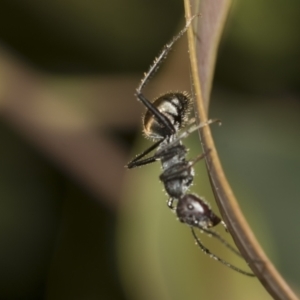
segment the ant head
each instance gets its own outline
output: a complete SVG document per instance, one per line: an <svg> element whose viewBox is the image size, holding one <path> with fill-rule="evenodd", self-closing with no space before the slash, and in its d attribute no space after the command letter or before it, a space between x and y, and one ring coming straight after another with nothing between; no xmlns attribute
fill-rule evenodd
<svg viewBox="0 0 300 300"><path fill-rule="evenodd" d="M179 130L184 127L187 121L187 117L191 109L191 97L185 92L171 92L161 96L154 100L152 104L158 109L158 111L168 119L173 127L175 132ZM163 125L148 109L144 116L143 120L144 132L145 136L154 139L159 139L166 138L169 134L170 130Z"/></svg>
<svg viewBox="0 0 300 300"><path fill-rule="evenodd" d="M213 212L208 204L202 199L196 195L192 194L187 194L180 198L176 208L176 212L178 217L180 221L188 225L202 228L206 228L213 227L220 223L221 219L216 215Z"/></svg>

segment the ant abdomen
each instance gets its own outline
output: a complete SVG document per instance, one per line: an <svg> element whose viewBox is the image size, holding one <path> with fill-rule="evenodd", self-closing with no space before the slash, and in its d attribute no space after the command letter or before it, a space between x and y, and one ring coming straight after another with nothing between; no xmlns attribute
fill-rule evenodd
<svg viewBox="0 0 300 300"><path fill-rule="evenodd" d="M152 104L159 112L161 114L166 117L174 128L176 132L180 129L186 124L187 118L191 108L191 100L189 94L185 92L169 92L159 97L152 102ZM145 114L143 119L144 133L147 137L155 139L160 139L165 137L169 134L169 129L162 125L160 121L156 119L151 111L147 110Z"/></svg>
<svg viewBox="0 0 300 300"><path fill-rule="evenodd" d="M206 201L194 194L187 194L178 200L176 209L176 213L180 221L188 225L201 228L208 228L213 227L220 223L221 219L216 215L215 215Z"/></svg>

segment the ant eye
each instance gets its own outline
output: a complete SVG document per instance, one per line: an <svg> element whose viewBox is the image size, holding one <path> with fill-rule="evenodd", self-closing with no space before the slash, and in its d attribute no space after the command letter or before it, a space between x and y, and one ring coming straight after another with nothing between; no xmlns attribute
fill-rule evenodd
<svg viewBox="0 0 300 300"><path fill-rule="evenodd" d="M189 204L188 207L189 210L193 210L194 209L193 205Z"/></svg>

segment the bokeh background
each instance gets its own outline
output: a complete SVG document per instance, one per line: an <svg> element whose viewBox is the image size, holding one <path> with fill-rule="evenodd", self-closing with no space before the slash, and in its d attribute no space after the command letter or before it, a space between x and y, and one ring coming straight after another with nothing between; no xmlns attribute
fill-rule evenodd
<svg viewBox="0 0 300 300"><path fill-rule="evenodd" d="M141 136L141 116L143 109L133 96L135 87L161 48L184 24L183 4L180 0L140 1L135 0L119 1L69 1L0 0L0 279L0 299L262 299L271 299L258 282L236 273L208 258L196 247L188 228L178 222L166 206L166 196L158 179L161 167L157 164L128 171L123 167L132 157L151 144ZM226 173L246 217L263 247L281 273L298 293L300 289L300 195L300 137L300 71L299 1L235 0L233 4L220 47L209 116L222 119L223 127L212 126L217 148ZM184 36L178 43L158 74L147 86L145 92L150 99L169 90L191 90L187 44ZM199 162L193 190L207 199L217 211L208 182L204 164ZM245 263L208 238L203 237L204 243L220 256L245 269ZM199 138L194 134L187 142L191 158L200 152ZM220 233L230 241L228 234L219 228Z"/></svg>

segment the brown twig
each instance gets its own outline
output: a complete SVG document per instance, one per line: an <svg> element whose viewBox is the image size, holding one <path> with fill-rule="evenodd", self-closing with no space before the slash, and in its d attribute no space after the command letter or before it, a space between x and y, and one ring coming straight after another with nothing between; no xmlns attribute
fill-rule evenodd
<svg viewBox="0 0 300 300"><path fill-rule="evenodd" d="M291 289L277 271L260 246L245 219L240 209L236 199L223 171L220 161L217 154L209 127L207 126L200 131L201 139L204 150L211 149L211 155L207 158L206 162L209 174L216 200L223 218L238 248L254 273L266 289L274 299L287 299L294 300L298 299ZM194 14L201 13L202 17L198 19L197 29L190 28L188 34L191 68L198 110L198 115L201 121L207 120L208 105L214 66L216 57L217 47L230 4L230 0L206 1L200 1L184 0L187 20ZM197 41L200 51L196 52L195 33L197 31ZM194 9L192 14L191 3L192 2Z"/></svg>

